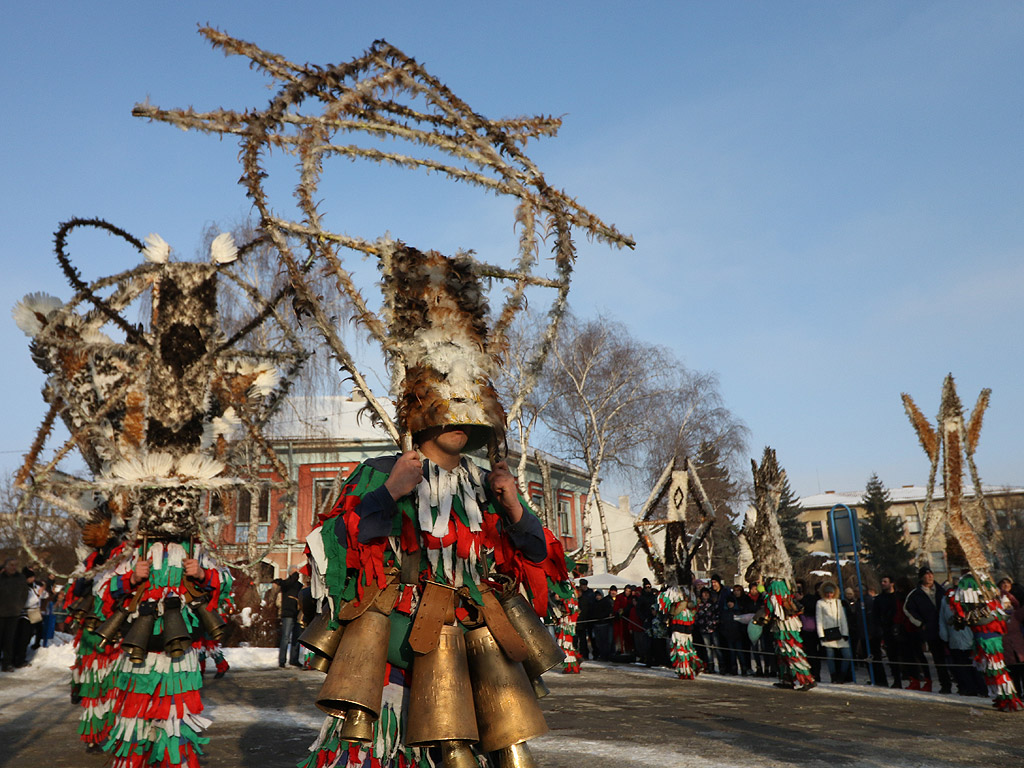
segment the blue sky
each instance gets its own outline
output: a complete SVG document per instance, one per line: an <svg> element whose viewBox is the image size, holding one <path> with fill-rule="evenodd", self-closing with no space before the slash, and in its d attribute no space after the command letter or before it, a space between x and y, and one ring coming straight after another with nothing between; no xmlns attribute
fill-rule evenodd
<svg viewBox="0 0 1024 768"><path fill-rule="evenodd" d="M71 216L100 216L142 237L153 230L189 256L207 222L231 223L247 215L235 143L137 120L130 109L145 98L162 107L259 108L270 98L266 79L237 57L226 59L195 32L205 22L298 62L343 63L382 37L416 58L476 110L489 117L545 113L565 116L561 133L528 149L550 181L637 240L633 253L582 242L571 301L578 315L609 314L627 323L638 338L669 347L691 368L717 371L726 403L751 429L751 456L767 443L775 447L798 495L860 488L874 471L890 486L925 482L928 465L899 402L905 390L934 418L944 375L951 371L969 408L983 386L994 389L976 460L986 483L1024 484L1020 443L1024 396L1018 313L1024 280L1024 4L1006 3L905 2L840 3L443 3L196 3L8 4L0 37L3 66L0 209L4 231L1 303L8 308L30 290L70 295L52 256L52 232ZM371 238L384 232L449 252L460 246L498 254L512 242L509 204L432 178L345 164L328 170L324 206L342 229ZM9 322L0 324L8 413L0 447L0 465L13 469L42 418L41 377L29 360L25 337ZM103 237L81 236L70 249L86 277L134 266L137 257Z"/></svg>

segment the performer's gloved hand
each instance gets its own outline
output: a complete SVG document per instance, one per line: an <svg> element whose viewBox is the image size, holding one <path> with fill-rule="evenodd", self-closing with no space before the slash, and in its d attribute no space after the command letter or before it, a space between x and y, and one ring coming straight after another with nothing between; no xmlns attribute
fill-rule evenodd
<svg viewBox="0 0 1024 768"><path fill-rule="evenodd" d="M130 580L131 586L136 586L147 580L150 572L151 565L149 560L140 560L135 563Z"/></svg>
<svg viewBox="0 0 1024 768"><path fill-rule="evenodd" d="M496 499L504 511L510 523L517 524L523 515L523 509L518 497L518 488L514 478L508 469L506 461L495 463L487 479Z"/></svg>
<svg viewBox="0 0 1024 768"><path fill-rule="evenodd" d="M393 499L397 501L412 491L423 478L423 470L422 463L416 451L407 451L398 458L392 468L385 485Z"/></svg>

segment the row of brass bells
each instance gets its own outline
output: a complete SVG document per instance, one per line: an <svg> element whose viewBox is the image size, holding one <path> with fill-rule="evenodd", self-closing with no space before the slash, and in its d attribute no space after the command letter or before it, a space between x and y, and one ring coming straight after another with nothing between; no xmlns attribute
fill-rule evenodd
<svg viewBox="0 0 1024 768"><path fill-rule="evenodd" d="M464 634L460 626L444 625L441 629L436 648L421 656L417 656L412 664L406 735L405 742L410 746L423 746L438 745L442 752L442 768L477 768L478 763L470 747L479 737Z"/></svg>
<svg viewBox="0 0 1024 768"><path fill-rule="evenodd" d="M373 741L373 727L380 714L390 638L391 621L387 615L371 609L349 623L341 636L316 703L321 710L334 717L343 717L345 721L340 733L342 740L365 742Z"/></svg>
<svg viewBox="0 0 1024 768"><path fill-rule="evenodd" d="M542 674L564 661L565 653L540 619L530 604L520 592L516 591L498 598L505 611L509 621L527 646L528 655L523 664L537 698L542 698L550 692L541 678Z"/></svg>
<svg viewBox="0 0 1024 768"><path fill-rule="evenodd" d="M172 659L180 658L191 648L192 639L181 611L181 600L175 596L168 596L164 600L162 640L164 645L164 652Z"/></svg>
<svg viewBox="0 0 1024 768"><path fill-rule="evenodd" d="M131 623L122 641L122 648L128 655L133 664L142 664L146 658L150 641L156 621L156 602L148 601L139 606L137 618Z"/></svg>
<svg viewBox="0 0 1024 768"><path fill-rule="evenodd" d="M306 662L310 668L326 673L336 653L344 631L343 624L332 631L329 626L331 618L330 611L325 610L319 613L315 618L304 630L299 638L299 643L310 651L314 655Z"/></svg>

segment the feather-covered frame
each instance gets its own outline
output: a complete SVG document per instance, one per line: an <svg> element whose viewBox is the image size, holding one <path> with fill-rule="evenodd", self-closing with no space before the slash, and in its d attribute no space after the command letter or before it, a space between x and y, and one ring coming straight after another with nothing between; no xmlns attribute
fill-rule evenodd
<svg viewBox="0 0 1024 768"><path fill-rule="evenodd" d="M213 243L211 263L168 262L169 247L156 235L147 239L148 246L126 232L100 219L75 219L63 224L56 234L56 256L76 294L66 303L44 294L31 294L15 307L14 317L31 340L32 357L47 377L42 394L51 407L15 480L22 493L15 512L23 547L38 562L43 562L21 530L21 517L33 497L65 511L86 526L113 517L124 524L126 537L200 539L210 555L228 565L249 569L262 559L275 538L257 549L255 536L241 561L225 561L209 534L212 495L227 499L238 498L241 491L290 493L289 474L260 433L307 357L297 337L275 310L284 293L268 299L235 274L229 265L256 242L237 248L223 235ZM105 230L127 241L148 259L138 267L86 284L66 254L67 235L80 226ZM229 339L219 328L217 305L218 280L229 280L257 311ZM284 342L280 351L248 350L242 344L249 333L263 323L275 323ZM58 471L58 462L77 448L92 477L77 478ZM40 459L58 415L72 435L46 460ZM148 310L147 323L133 325L123 317L130 304ZM258 465L270 465L283 482L260 477ZM82 495L100 502L81 503ZM276 533L283 533L286 515Z"/></svg>
<svg viewBox="0 0 1024 768"><path fill-rule="evenodd" d="M951 373L944 379L936 427L932 426L908 394L901 395L907 415L930 461L930 469L922 515L923 524L917 559L923 564L928 562L928 553L936 547L945 547L953 559L964 560L983 583L990 574L995 554L993 547L996 536L996 520L994 510L984 494L974 455L980 435L984 413L988 406L991 390L986 388L981 391L969 419L965 424L963 408ZM971 478L974 495L966 498L963 492L964 458ZM942 462L943 499L935 500L935 482L940 462Z"/></svg>
<svg viewBox="0 0 1024 768"><path fill-rule="evenodd" d="M260 225L278 251L302 307L308 310L339 364L350 375L376 418L400 444L400 431L371 390L342 341L331 319L306 279L308 264L319 261L335 278L339 289L350 301L358 318L382 347L391 367L391 394L396 397L405 389L405 365L399 344L380 317L372 313L342 262L342 248L386 259L395 244L385 238L370 240L326 229L317 194L324 158L339 156L443 174L454 181L473 184L489 192L519 198L515 220L520 229L518 257L510 268L486 264L463 254L477 276L503 279L513 282L486 341L487 349L500 354L508 327L524 303L527 286L545 286L557 292L548 313L549 324L534 352L525 386L508 409L508 421L514 419L539 374L564 312L575 255L572 232L575 227L612 246L633 248L633 241L593 215L567 194L550 186L538 168L520 148L530 139L555 135L562 121L551 116L492 121L480 116L409 56L384 41L376 41L365 54L344 65L299 65L207 26L199 32L227 54L243 55L280 85L265 110L195 112L192 108L166 110L147 104L137 104L132 114L188 130L240 136L243 173L240 181L260 215ZM264 156L275 148L297 156L301 176L294 190L302 221L289 221L276 216L266 196ZM449 156L461 165L448 164L433 157L414 157L335 140L338 135L390 137ZM535 276L540 240L552 234L555 278ZM309 252L300 261L290 243L299 237ZM308 102L321 110L302 111Z"/></svg>

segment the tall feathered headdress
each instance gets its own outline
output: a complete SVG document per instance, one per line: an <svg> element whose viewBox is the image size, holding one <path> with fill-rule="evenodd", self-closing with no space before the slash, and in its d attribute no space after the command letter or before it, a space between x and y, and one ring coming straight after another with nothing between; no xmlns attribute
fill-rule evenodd
<svg viewBox="0 0 1024 768"><path fill-rule="evenodd" d="M398 242L381 263L385 296L385 320L388 327L391 364L401 371L395 376L398 426L402 433L414 435L430 428L447 425L471 426L469 449L480 447L490 439L503 444L505 432L505 414L492 383L499 360L489 347L487 335L487 300L467 258L447 258L435 251L421 252Z"/></svg>
<svg viewBox="0 0 1024 768"><path fill-rule="evenodd" d="M748 582L767 577L779 578L791 584L793 576L792 562L787 552L778 517L778 513L786 477L785 471L779 466L774 449L765 447L760 467L755 460L751 460L753 476L755 514L747 516L740 534L748 546L753 561L744 575Z"/></svg>
<svg viewBox="0 0 1024 768"><path fill-rule="evenodd" d="M30 294L14 308L15 321L31 339L33 358L47 376L43 394L51 409L17 478L26 498L36 496L90 523L96 516L69 499L91 490L104 496L112 513L128 521L132 533L144 533L152 538L204 536L199 526L201 493L261 481L239 478L233 468L243 427L271 466L276 459L257 433L279 399L282 385L296 373L304 356L296 344L290 352L246 351L239 343L247 331L227 338L220 328L217 306L218 280L239 253L228 235L214 240L210 263L169 262L170 247L156 234L147 238L146 245L114 226L96 219L67 221L57 233L57 257L77 293L67 304L42 294ZM121 236L145 255L145 263L119 275L84 284L64 252L68 232L79 226L97 227ZM58 414L72 435L51 462L39 462L39 456ZM93 475L88 479L73 478L55 470L58 460L77 446ZM124 311L133 301L148 311L145 324L133 325L124 320ZM268 314L266 309L246 327L250 329ZM277 462L279 475L288 477Z"/></svg>

